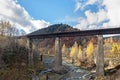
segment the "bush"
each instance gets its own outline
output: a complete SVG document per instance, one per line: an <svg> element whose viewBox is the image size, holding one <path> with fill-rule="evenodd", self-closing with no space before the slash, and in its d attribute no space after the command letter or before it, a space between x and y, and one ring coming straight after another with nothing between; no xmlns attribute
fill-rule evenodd
<svg viewBox="0 0 120 80"><path fill-rule="evenodd" d="M22 63L23 62L27 64L27 57L28 55L27 54L28 52L26 48L21 46L20 46L18 50L17 48L17 50L13 48L11 51L11 48L8 48L4 50L4 55L3 53L2 58L5 63L6 64L10 66L11 66L16 63Z"/></svg>
<svg viewBox="0 0 120 80"><path fill-rule="evenodd" d="M24 69L20 70L16 68L4 68L6 69L1 69L0 72L0 79L3 80L31 80L31 77L27 74L27 70Z"/></svg>

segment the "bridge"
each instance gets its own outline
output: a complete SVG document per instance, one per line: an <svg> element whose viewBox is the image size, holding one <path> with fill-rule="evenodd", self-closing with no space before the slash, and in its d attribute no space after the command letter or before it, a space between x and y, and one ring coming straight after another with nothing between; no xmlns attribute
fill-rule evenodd
<svg viewBox="0 0 120 80"><path fill-rule="evenodd" d="M33 59L32 44L34 43L32 43L34 39L38 39L49 38L55 38L55 63L54 70L59 71L62 69L62 60L61 45L61 37L68 37L83 36L88 36L97 35L98 39L97 50L98 50L96 54L96 75L100 76L99 75L105 76L104 75L104 55L103 40L103 35L110 34L120 34L120 28L108 28L106 29L87 30L81 31L67 32L63 32L59 33L61 32L57 33L45 34L37 33L39 34L31 34L33 33L24 36L20 36L19 38L23 37L27 37L28 38L27 42L28 40L28 46L29 52L28 56L29 60L29 65L33 65L34 61L33 63Z"/></svg>

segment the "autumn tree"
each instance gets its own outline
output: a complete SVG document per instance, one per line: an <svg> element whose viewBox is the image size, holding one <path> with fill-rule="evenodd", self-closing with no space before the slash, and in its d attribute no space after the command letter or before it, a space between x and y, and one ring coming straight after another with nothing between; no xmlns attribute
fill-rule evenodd
<svg viewBox="0 0 120 80"><path fill-rule="evenodd" d="M109 56L114 57L119 57L120 55L120 44L116 42L113 42L111 51L111 55Z"/></svg>
<svg viewBox="0 0 120 80"><path fill-rule="evenodd" d="M92 41L89 41L88 45L87 46L86 52L87 60L88 64L87 64L89 67L94 65L94 45Z"/></svg>
<svg viewBox="0 0 120 80"><path fill-rule="evenodd" d="M82 47L83 46L79 45L79 51L78 49L77 59L78 65L82 64L80 63L83 56L82 54L83 50L82 52Z"/></svg>
<svg viewBox="0 0 120 80"><path fill-rule="evenodd" d="M90 41L87 46L86 53L88 58L92 56L93 55L94 47L93 43L94 42Z"/></svg>
<svg viewBox="0 0 120 80"><path fill-rule="evenodd" d="M67 48L65 44L63 44L62 49L62 55L65 56L66 56Z"/></svg>
<svg viewBox="0 0 120 80"><path fill-rule="evenodd" d="M78 53L77 58L80 60L82 56L82 47L83 46L79 45L79 49Z"/></svg>
<svg viewBox="0 0 120 80"><path fill-rule="evenodd" d="M110 54L111 60L110 58L109 64L110 66L117 65L120 63L120 44L117 42L113 42L112 47L113 48L109 51L111 52Z"/></svg>
<svg viewBox="0 0 120 80"><path fill-rule="evenodd" d="M71 49L70 54L70 58L71 56L73 63L77 58L78 50L78 46L77 42L75 42Z"/></svg>

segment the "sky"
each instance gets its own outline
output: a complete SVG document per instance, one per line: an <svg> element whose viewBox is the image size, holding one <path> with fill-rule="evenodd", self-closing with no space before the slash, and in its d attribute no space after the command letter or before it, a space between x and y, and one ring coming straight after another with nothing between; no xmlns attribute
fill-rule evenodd
<svg viewBox="0 0 120 80"><path fill-rule="evenodd" d="M120 0L0 0L0 20L9 21L10 21L11 24L18 29L21 30L26 31L24 32L29 33L42 28L48 27L49 25L58 24L60 23L67 24L73 27L77 28L81 30L96 29L105 28L109 28L120 27Z"/></svg>

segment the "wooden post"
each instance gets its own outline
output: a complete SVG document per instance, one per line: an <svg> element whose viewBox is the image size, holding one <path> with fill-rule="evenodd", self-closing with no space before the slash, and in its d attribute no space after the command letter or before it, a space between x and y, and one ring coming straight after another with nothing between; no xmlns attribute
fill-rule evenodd
<svg viewBox="0 0 120 80"><path fill-rule="evenodd" d="M28 63L30 66L33 65L33 53L32 49L33 45L32 43L32 39L28 39L27 41L28 45Z"/></svg>
<svg viewBox="0 0 120 80"><path fill-rule="evenodd" d="M55 42L55 65L54 70L56 71L60 71L62 66L62 57L61 46L60 37L56 37Z"/></svg>
<svg viewBox="0 0 120 80"><path fill-rule="evenodd" d="M102 35L98 35L98 44L97 49L98 47L97 51L98 50L96 54L96 75L99 76L104 76L104 53L103 40L103 36Z"/></svg>

